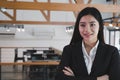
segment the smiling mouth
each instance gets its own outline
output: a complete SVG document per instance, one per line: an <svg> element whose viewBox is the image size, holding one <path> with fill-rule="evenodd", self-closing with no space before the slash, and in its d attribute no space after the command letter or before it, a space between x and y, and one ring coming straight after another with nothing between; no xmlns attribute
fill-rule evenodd
<svg viewBox="0 0 120 80"><path fill-rule="evenodd" d="M89 37L95 33L90 33L92 34L84 34L84 36Z"/></svg>
<svg viewBox="0 0 120 80"><path fill-rule="evenodd" d="M88 37L92 35L85 34L84 36Z"/></svg>

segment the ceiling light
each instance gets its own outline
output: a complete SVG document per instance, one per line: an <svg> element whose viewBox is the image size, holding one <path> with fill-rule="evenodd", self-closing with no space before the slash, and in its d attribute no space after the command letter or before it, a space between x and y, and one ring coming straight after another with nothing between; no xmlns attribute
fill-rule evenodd
<svg viewBox="0 0 120 80"><path fill-rule="evenodd" d="M65 31L68 33L72 33L74 29L74 26L70 26L65 28L67 29Z"/></svg>
<svg viewBox="0 0 120 80"><path fill-rule="evenodd" d="M21 32L20 27L18 24L17 31L20 32L20 30Z"/></svg>
<svg viewBox="0 0 120 80"><path fill-rule="evenodd" d="M108 25L111 27L113 27L113 24L111 23Z"/></svg>
<svg viewBox="0 0 120 80"><path fill-rule="evenodd" d="M21 29L22 27L21 31L24 32L25 32L24 25L22 25Z"/></svg>
<svg viewBox="0 0 120 80"><path fill-rule="evenodd" d="M9 32L10 32L10 30L8 26L6 31Z"/></svg>
<svg viewBox="0 0 120 80"><path fill-rule="evenodd" d="M2 7L0 9L2 12L6 12L8 10L6 8Z"/></svg>

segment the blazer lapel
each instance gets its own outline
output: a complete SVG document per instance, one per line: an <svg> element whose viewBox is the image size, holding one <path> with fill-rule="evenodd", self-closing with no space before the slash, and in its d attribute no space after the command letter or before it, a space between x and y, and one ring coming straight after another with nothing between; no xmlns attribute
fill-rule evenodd
<svg viewBox="0 0 120 80"><path fill-rule="evenodd" d="M77 48L76 46L77 50L76 48L77 53L78 53L76 57L77 57L78 61L76 62L79 62L80 67L79 68L83 67L82 68L82 72L83 71L85 75L88 75L86 64L84 58L82 50L82 45L81 47L82 44L80 42L80 46L79 44Z"/></svg>
<svg viewBox="0 0 120 80"><path fill-rule="evenodd" d="M90 75L96 73L96 72L98 68L99 66L100 68L99 64L102 62L99 62L102 57L101 55L102 55L103 52L104 54L103 50L104 52L103 44L101 43L99 43L96 54L94 61L92 66Z"/></svg>

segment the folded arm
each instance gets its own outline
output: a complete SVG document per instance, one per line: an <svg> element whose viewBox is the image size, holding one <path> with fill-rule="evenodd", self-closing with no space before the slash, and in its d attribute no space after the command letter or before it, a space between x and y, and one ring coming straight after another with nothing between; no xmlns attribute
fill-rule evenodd
<svg viewBox="0 0 120 80"><path fill-rule="evenodd" d="M64 67L63 71L66 76L71 76L75 77L75 76L71 68L69 67ZM109 76L107 75L104 75L97 77L97 80L109 80ZM78 80L79 80L79 79L78 78Z"/></svg>

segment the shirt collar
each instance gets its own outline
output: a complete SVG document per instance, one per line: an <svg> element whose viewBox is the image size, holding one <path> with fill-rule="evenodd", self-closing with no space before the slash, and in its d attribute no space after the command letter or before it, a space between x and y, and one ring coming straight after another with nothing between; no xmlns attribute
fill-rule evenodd
<svg viewBox="0 0 120 80"><path fill-rule="evenodd" d="M91 54L90 55L95 55L96 53L99 42L99 39L95 45L91 50L95 52ZM85 47L83 40L82 42L82 47L83 53L84 55L88 55L89 54L85 54L87 53Z"/></svg>

